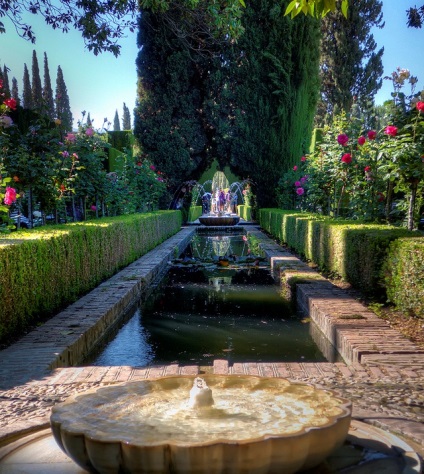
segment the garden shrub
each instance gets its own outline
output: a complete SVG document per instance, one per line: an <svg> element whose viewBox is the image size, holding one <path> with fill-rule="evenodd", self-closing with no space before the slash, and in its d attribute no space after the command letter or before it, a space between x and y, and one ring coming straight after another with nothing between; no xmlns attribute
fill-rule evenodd
<svg viewBox="0 0 424 474"><path fill-rule="evenodd" d="M161 211L147 214L137 214L55 226L51 226L13 233L4 237L0 251L0 341L4 341L13 334L22 331L25 327L71 303L125 266L131 263L177 232L181 226L181 213L177 211Z"/></svg>
<svg viewBox="0 0 424 474"><path fill-rule="evenodd" d="M387 254L391 242L403 237L408 241L418 234L404 229L390 226L373 224L365 224L355 221L328 218L323 216L292 211L286 211L275 209L260 209L260 226L282 242L286 244L296 252L315 263L321 270L341 277L346 281L366 293L378 294L384 293L384 288L389 286L387 278L383 280L381 272L383 264L388 258Z"/></svg>
<svg viewBox="0 0 424 474"><path fill-rule="evenodd" d="M412 313L424 319L424 238L402 238L391 242L389 248L388 255L384 265L382 274L385 282L388 300L393 303L401 310Z"/></svg>
<svg viewBox="0 0 424 474"><path fill-rule="evenodd" d="M243 205L238 205L237 208L237 212L240 217L246 221L251 221L252 219L252 208L251 206Z"/></svg>
<svg viewBox="0 0 424 474"><path fill-rule="evenodd" d="M190 206L187 219L188 222L192 222L199 218L202 214L202 206Z"/></svg>

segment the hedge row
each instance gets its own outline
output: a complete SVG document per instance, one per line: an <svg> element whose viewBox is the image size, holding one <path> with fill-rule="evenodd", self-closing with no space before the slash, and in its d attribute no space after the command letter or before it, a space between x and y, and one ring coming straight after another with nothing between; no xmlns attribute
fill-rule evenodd
<svg viewBox="0 0 424 474"><path fill-rule="evenodd" d="M383 225L358 223L358 221L335 220L318 215L271 209L260 209L259 218L261 227L279 240L285 243L296 252L318 265L319 269L339 276L364 292L370 294L384 294L401 309L407 309L423 317L424 285L423 267L424 257L424 238L415 232L410 232L404 229ZM413 303L409 296L405 299L410 292L414 292ZM402 267L402 263L408 257L408 265ZM421 299L421 304L416 303Z"/></svg>
<svg viewBox="0 0 424 474"><path fill-rule="evenodd" d="M237 212L240 217L246 221L251 221L252 219L252 208L251 206L243 205L238 205L237 208Z"/></svg>
<svg viewBox="0 0 424 474"><path fill-rule="evenodd" d="M4 341L13 334L20 332L24 328L53 313L76 299L177 232L181 226L181 213L177 211L162 211L145 214L138 214L56 226L51 226L13 233L0 240L0 341Z"/></svg>

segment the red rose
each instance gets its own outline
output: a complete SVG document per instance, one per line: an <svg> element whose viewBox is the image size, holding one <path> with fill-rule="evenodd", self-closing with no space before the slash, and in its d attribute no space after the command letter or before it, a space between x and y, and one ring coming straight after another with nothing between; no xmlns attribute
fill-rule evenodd
<svg viewBox="0 0 424 474"><path fill-rule="evenodd" d="M362 145L360 146L364 145L365 141L366 143L366 138L364 136L360 136L357 141L359 145Z"/></svg>
<svg viewBox="0 0 424 474"><path fill-rule="evenodd" d="M372 140L374 140L375 139L377 134L375 130L369 130L367 134L369 139Z"/></svg>
<svg viewBox="0 0 424 474"><path fill-rule="evenodd" d="M366 166L364 169L365 172L367 172L371 171L371 167L370 166Z"/></svg>
<svg viewBox="0 0 424 474"><path fill-rule="evenodd" d="M345 163L346 164L350 164L352 162L352 158L351 154L347 153L342 156L341 161Z"/></svg>
<svg viewBox="0 0 424 474"><path fill-rule="evenodd" d="M424 112L424 102L420 101L418 103L417 101L416 107L419 112Z"/></svg>
<svg viewBox="0 0 424 474"><path fill-rule="evenodd" d="M345 146L347 145L349 138L346 134L340 134L339 136L338 134L337 140L340 145Z"/></svg>
<svg viewBox="0 0 424 474"><path fill-rule="evenodd" d="M5 105L12 110L16 110L17 104L16 100L12 98L8 99L7 98L4 102Z"/></svg>
<svg viewBox="0 0 424 474"><path fill-rule="evenodd" d="M394 136L393 137L397 135L398 128L395 126L387 126L384 133L390 136Z"/></svg>

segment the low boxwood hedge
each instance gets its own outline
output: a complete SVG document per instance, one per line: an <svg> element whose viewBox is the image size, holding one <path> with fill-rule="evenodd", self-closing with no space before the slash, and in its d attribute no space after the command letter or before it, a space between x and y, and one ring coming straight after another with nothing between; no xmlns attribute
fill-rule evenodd
<svg viewBox="0 0 424 474"><path fill-rule="evenodd" d="M337 275L365 293L386 295L388 299L400 307L407 307L417 315L424 316L423 307L418 304L418 300L424 301L424 279L423 275L424 249L424 238L415 232L411 232L406 229L383 225L361 223L357 221L337 220L318 215L274 209L261 209L259 213L260 224L263 229L304 257L318 265L320 270ZM410 293L411 279L415 282L413 286L416 297L406 304L403 300ZM409 259L409 266L402 267L398 254Z"/></svg>
<svg viewBox="0 0 424 474"><path fill-rule="evenodd" d="M177 211L160 211L146 214L137 214L55 226L49 226L12 233L0 239L0 341L4 341L12 335L74 301L79 297L180 230L181 224L181 213Z"/></svg>

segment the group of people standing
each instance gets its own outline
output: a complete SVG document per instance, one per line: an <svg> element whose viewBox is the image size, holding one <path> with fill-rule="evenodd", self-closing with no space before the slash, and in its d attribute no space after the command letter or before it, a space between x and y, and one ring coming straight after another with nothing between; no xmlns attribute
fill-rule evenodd
<svg viewBox="0 0 424 474"><path fill-rule="evenodd" d="M202 198L203 213L207 213L211 212L218 213L222 212L233 213L237 213L237 202L238 200L237 193L231 193L229 189L225 192L222 188L217 188L213 194L206 193Z"/></svg>

